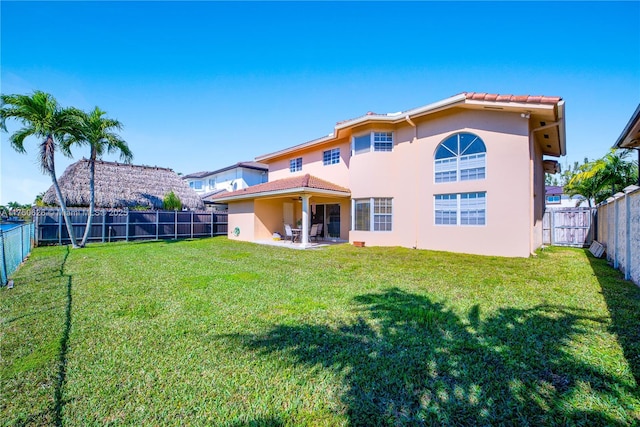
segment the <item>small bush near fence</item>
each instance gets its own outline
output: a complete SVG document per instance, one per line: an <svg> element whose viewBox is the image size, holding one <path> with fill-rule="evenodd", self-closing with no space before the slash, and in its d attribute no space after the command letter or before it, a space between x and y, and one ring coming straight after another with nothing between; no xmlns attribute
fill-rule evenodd
<svg viewBox="0 0 640 427"><path fill-rule="evenodd" d="M28 223L6 230L0 230L0 285L4 286L7 282L9 276L13 274L21 263L29 254L34 245L34 232L35 228L33 223Z"/></svg>
<svg viewBox="0 0 640 427"><path fill-rule="evenodd" d="M97 210L94 215L88 239L89 242L108 242L120 240L167 239L210 237L227 234L227 213L215 211L143 211L117 210ZM38 245L70 243L65 222L60 209L38 209L33 212L36 225L36 239ZM88 209L70 209L69 212L76 236L82 236L86 227L88 216Z"/></svg>

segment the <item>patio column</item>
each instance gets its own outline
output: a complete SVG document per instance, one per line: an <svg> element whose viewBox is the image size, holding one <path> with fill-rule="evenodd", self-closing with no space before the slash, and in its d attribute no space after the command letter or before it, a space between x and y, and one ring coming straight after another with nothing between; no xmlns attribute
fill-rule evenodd
<svg viewBox="0 0 640 427"><path fill-rule="evenodd" d="M311 196L307 194L301 194L302 202L302 214L301 247L307 247L309 243L309 201Z"/></svg>

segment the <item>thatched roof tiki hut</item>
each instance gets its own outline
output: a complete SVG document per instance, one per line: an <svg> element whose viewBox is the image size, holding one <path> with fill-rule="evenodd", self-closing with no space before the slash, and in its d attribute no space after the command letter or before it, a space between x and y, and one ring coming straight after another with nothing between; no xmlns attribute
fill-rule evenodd
<svg viewBox="0 0 640 427"><path fill-rule="evenodd" d="M95 167L95 200L96 208L148 207L154 209L162 209L164 196L172 191L178 196L185 208L194 209L203 209L204 205L201 199L195 191L171 169L158 167L124 164L113 162L97 161ZM60 187L68 207L85 207L89 205L89 160L83 159L70 165L59 179ZM53 188L51 186L42 198L44 203L54 205L58 204Z"/></svg>

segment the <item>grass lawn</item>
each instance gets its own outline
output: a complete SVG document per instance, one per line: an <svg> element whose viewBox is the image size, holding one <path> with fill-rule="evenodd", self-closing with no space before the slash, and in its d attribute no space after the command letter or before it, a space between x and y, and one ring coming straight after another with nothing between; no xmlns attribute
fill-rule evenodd
<svg viewBox="0 0 640 427"><path fill-rule="evenodd" d="M14 276L16 288L0 290L2 316L1 359L1 423L8 425L291 425L394 425L640 425L640 288L621 279L619 273L581 249L550 248L529 259L511 259L393 248L355 248L344 244L319 251L297 251L212 238L194 241L97 244L78 251L60 247L38 248Z"/></svg>

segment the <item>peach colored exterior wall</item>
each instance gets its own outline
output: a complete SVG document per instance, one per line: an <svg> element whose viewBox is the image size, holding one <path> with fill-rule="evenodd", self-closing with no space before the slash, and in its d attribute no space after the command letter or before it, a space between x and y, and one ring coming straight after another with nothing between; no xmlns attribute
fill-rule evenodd
<svg viewBox="0 0 640 427"><path fill-rule="evenodd" d="M534 187L533 202L534 210L532 251L543 245L543 219L545 207L545 175L542 161L543 157L541 147L536 144L533 144L534 150L534 175L533 179Z"/></svg>
<svg viewBox="0 0 640 427"><path fill-rule="evenodd" d="M255 201L255 240L267 240L272 238L272 234L275 232L283 233L284 229L283 220L283 204L282 199L259 199Z"/></svg>
<svg viewBox="0 0 640 427"><path fill-rule="evenodd" d="M367 246L399 246L477 254L526 257L542 243L542 217L544 206L544 177L541 149L530 145L529 122L516 113L475 110L452 109L414 121L416 128L405 122L394 127L394 147L392 152L371 152L351 156L351 137L346 137L339 141L269 161L269 181L295 176L289 169L289 159L303 157L302 171L295 174L310 174L350 189L352 199L383 197L393 199L393 232L351 230L351 200L337 199L341 206L341 238L352 241L365 241ZM449 183L434 183L434 157L437 146L448 137L459 132L469 132L481 137L486 146L486 179ZM435 225L434 200L436 194L486 192L486 226ZM255 201L255 239L270 238L272 232L282 229L282 200ZM338 165L323 166L322 162L323 151L340 146L341 161ZM388 130L390 125L378 126L368 125L353 129L353 135L372 130ZM300 218L300 207L296 206L295 218ZM311 204L326 202L312 197ZM230 214L235 204L230 202ZM234 226L230 223L230 234ZM242 222L245 214L242 210Z"/></svg>
<svg viewBox="0 0 640 427"><path fill-rule="evenodd" d="M354 199L372 197L393 197L393 232L367 231L350 231L350 241L363 240L367 245L378 246L397 245L407 247L479 254L526 257L530 254L531 210L528 122L516 114L462 111L454 114L442 114L416 124L416 129L407 125L396 129L394 152L375 152L356 155L350 161L350 188ZM448 137L459 132L470 132L482 138L487 148L486 179L451 183L434 183L434 157L437 146ZM454 194L468 192L486 192L486 226L435 225L434 198L436 194Z"/></svg>
<svg viewBox="0 0 640 427"><path fill-rule="evenodd" d="M325 179L329 176L332 183L348 188L349 182L349 167L351 143L349 139L344 139L334 143L325 145L320 149L303 151L290 156L283 157L269 163L269 181L274 181L280 179L288 178L300 175L308 174ZM323 165L323 152L334 148L340 148L340 163L331 165ZM290 160L300 157L304 158L303 159L301 171L292 173L289 168Z"/></svg>
<svg viewBox="0 0 640 427"><path fill-rule="evenodd" d="M228 237L233 240L250 241L255 240L254 211L254 201L245 201L243 202L230 203L228 206ZM236 237L233 233L233 231L237 226L240 230L240 234Z"/></svg>

